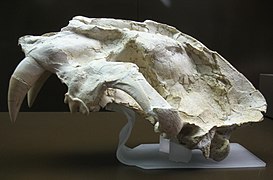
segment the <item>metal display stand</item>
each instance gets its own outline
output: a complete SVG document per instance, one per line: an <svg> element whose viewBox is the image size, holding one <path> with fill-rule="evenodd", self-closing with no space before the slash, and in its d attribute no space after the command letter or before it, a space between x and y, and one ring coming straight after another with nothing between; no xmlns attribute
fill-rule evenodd
<svg viewBox="0 0 273 180"><path fill-rule="evenodd" d="M200 150L190 150L186 148L181 145L166 139L160 137L160 144L142 144L134 148L130 148L125 145L131 133L135 120L135 113L131 109L114 104L109 104L107 109L114 111L123 113L127 117L128 123L124 126L120 132L119 137L119 144L116 152L116 156L118 160L122 163L126 165L132 166L136 166L145 169L158 169L181 168L244 168L265 167L266 163L261 160L239 144L235 143L230 143L230 153L227 158L220 162L209 160L204 158Z"/></svg>

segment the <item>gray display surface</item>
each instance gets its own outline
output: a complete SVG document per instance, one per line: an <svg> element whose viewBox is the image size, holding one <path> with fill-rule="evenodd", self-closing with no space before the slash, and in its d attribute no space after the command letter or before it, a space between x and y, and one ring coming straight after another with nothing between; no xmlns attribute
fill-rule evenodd
<svg viewBox="0 0 273 180"><path fill-rule="evenodd" d="M187 163L170 161L166 153L159 152L159 144L143 144L138 146L133 149L127 149L126 153L123 158L126 158L126 162L121 163L132 163L129 165L134 165L141 168L146 169L156 169L179 168L246 168L265 167L266 163L261 160L254 155L242 146L236 143L231 143L230 146L231 150L230 153L226 159L220 162L218 162L211 160L205 159L202 155L201 151L197 150L192 150L192 156L191 161Z"/></svg>

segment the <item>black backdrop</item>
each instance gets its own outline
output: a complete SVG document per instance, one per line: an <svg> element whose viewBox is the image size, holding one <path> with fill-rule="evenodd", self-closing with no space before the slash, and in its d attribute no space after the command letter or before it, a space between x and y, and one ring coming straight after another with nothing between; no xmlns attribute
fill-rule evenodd
<svg viewBox="0 0 273 180"><path fill-rule="evenodd" d="M0 32L1 65L0 76L0 111L7 111L7 94L9 78L18 63L22 60L24 56L17 44L18 38L26 34L36 35L40 35L47 32L58 31L63 27L67 25L68 21L74 16L79 15L90 17L107 17L127 19L141 21L149 19L169 24L176 27L183 32L188 34L198 39L211 49L217 51L223 56L241 72L258 88L259 73L273 73L273 13L273 9L269 1L265 0L74 0L8 0L10 1L2 0L0 3L0 13L1 17ZM47 82L41 91L36 101L30 110L27 105L25 100L20 111L68 111L67 106L63 103L64 95L67 89L56 77L52 76Z"/></svg>

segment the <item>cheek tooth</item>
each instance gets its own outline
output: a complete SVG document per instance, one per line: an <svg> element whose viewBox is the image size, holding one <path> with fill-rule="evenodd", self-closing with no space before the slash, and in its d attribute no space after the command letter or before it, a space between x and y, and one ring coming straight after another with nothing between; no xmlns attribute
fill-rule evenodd
<svg viewBox="0 0 273 180"><path fill-rule="evenodd" d="M97 106L92 106L89 108L91 112L96 112L100 110L100 106L96 105Z"/></svg>
<svg viewBox="0 0 273 180"><path fill-rule="evenodd" d="M78 107L77 103L76 103L72 101L70 101L69 104L69 108L71 113L78 112L79 107Z"/></svg>
<svg viewBox="0 0 273 180"><path fill-rule="evenodd" d="M89 114L89 110L85 107L86 106L80 105L80 109L79 110L82 114L87 115Z"/></svg>
<svg viewBox="0 0 273 180"><path fill-rule="evenodd" d="M154 125L154 132L159 133L160 132L159 127L159 122L155 122L157 123Z"/></svg>

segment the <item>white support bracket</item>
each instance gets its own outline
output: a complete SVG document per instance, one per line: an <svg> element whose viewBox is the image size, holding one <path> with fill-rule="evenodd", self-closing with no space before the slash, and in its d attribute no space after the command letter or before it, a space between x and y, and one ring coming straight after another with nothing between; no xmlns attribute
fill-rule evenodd
<svg viewBox="0 0 273 180"><path fill-rule="evenodd" d="M124 126L120 132L119 139L119 144L116 152L116 156L118 160L122 163L126 165L132 166L136 166L143 169L159 169L182 168L250 168L265 167L266 163L261 160L239 144L235 143L230 143L230 153L227 158L220 162L212 161L214 160L205 159L200 150L190 150L170 140L164 139L162 136L159 144L142 144L132 149L125 145L131 133L135 120L135 115L134 111L128 108L115 104L107 104L107 109L114 111L123 113L127 117L128 123Z"/></svg>

